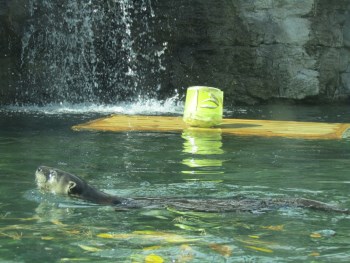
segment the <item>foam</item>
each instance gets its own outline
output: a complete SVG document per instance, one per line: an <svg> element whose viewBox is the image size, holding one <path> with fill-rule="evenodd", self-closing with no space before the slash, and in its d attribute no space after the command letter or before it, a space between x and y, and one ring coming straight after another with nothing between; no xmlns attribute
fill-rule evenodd
<svg viewBox="0 0 350 263"><path fill-rule="evenodd" d="M182 115L184 107L183 102L178 100L178 96L175 96L162 101L154 99L141 99L135 102L125 102L114 104L102 104L86 103L74 104L62 102L63 103L49 104L42 106L35 105L23 106L5 106L0 111L24 113L40 113L49 115L72 114L90 114L95 113L108 114L147 115Z"/></svg>

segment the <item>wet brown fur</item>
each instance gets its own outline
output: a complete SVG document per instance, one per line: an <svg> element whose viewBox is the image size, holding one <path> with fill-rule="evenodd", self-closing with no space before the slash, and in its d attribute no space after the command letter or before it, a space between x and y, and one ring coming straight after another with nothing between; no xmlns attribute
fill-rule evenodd
<svg viewBox="0 0 350 263"><path fill-rule="evenodd" d="M87 184L84 180L77 176L58 169L45 166L40 166L36 171L36 181L39 189L50 192L56 194L61 194L70 196L78 198L99 204L114 204L116 205L122 203L122 198L110 195L99 190Z"/></svg>
<svg viewBox="0 0 350 263"><path fill-rule="evenodd" d="M131 198L124 198L107 194L87 184L84 180L77 176L58 169L45 166L40 166L35 173L36 177L36 181L39 189L53 193L66 195L99 204L109 205L113 205L120 209L143 208L151 208L172 207L181 210L188 210L206 212L263 212L284 207L299 207L325 211L349 214L349 210L337 207L321 202L314 200L302 198L290 198L280 199L276 198L262 199L244 198L240 199L201 199L169 198L149 198L145 197Z"/></svg>

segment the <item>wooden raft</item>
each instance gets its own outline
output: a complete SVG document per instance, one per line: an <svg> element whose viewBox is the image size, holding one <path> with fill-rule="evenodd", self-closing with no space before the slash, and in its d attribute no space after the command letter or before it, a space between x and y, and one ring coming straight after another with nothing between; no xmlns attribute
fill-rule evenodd
<svg viewBox="0 0 350 263"><path fill-rule="evenodd" d="M201 128L189 127L183 122L182 117L150 116L128 115L113 115L108 117L102 118L85 123L73 126L72 129L76 131L81 131L85 130L94 131L101 131L122 132L133 131L176 132L181 132L186 129L209 132L220 132L227 134L246 136L276 136L293 138L314 139L338 139L350 137L350 123L329 123L307 122L285 121L259 120L235 119L224 119L222 124L217 128Z"/></svg>

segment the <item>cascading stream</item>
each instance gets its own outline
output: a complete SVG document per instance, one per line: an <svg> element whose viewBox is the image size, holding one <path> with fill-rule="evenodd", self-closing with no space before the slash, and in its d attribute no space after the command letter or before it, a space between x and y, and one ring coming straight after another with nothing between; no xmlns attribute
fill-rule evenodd
<svg viewBox="0 0 350 263"><path fill-rule="evenodd" d="M153 26L156 22L156 17L150 0L94 1L79 1L29 0L28 6L29 18L22 40L21 68L22 72L20 84L17 89L17 97L19 101L25 101L29 104L66 103L80 103L84 102L99 103L111 103L122 100L129 100L155 96L159 88L161 75L164 70L163 55L167 47L167 43L156 43Z"/></svg>

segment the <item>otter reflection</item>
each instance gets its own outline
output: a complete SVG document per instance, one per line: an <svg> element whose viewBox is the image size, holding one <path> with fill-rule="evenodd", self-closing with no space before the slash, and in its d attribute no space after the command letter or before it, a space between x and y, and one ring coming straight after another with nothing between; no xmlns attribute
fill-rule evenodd
<svg viewBox="0 0 350 263"><path fill-rule="evenodd" d="M284 207L298 207L307 208L325 211L336 212L349 214L349 210L333 206L319 201L301 198L276 198L256 199L250 198L228 199L214 199L156 198L139 197L131 198L126 198L110 195L99 190L91 186L80 177L58 169L45 166L40 166L35 172L38 189L56 194L67 195L71 197L77 198L99 204L108 205L112 205L117 209L154 208L162 208L171 207L180 210L188 210L204 212L264 212Z"/></svg>

